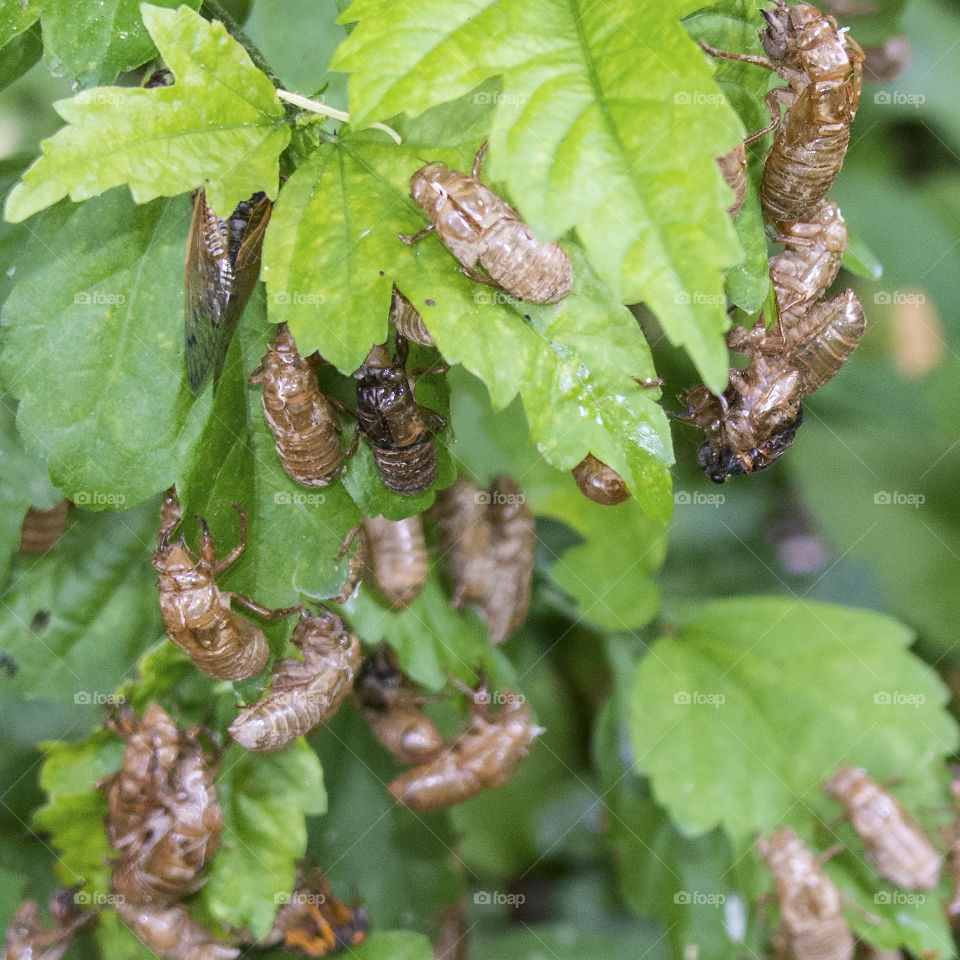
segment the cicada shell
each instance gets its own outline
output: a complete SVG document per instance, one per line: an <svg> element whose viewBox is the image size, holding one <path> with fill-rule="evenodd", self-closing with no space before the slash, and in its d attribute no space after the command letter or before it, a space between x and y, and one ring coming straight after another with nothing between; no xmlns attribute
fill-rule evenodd
<svg viewBox="0 0 960 960"><path fill-rule="evenodd" d="M445 907L439 917L439 933L433 944L433 960L468 960L469 948L468 929L465 906L465 897L461 898Z"/></svg>
<svg viewBox="0 0 960 960"><path fill-rule="evenodd" d="M9 921L2 953L3 960L61 960L77 932L93 916L90 912L79 909L74 902L76 888L67 888L56 891L49 900L50 926L45 925L40 918L37 900L26 900L19 904Z"/></svg>
<svg viewBox="0 0 960 960"><path fill-rule="evenodd" d="M365 942L367 929L366 912L362 907L353 908L334 897L324 874L317 867L308 871L298 865L295 888L278 909L271 931L260 946L282 946L283 951L311 957L326 957Z"/></svg>
<svg viewBox="0 0 960 960"><path fill-rule="evenodd" d="M442 427L443 421L438 415L418 405L415 399L413 386L405 369L406 343L402 338L398 340L396 357L392 359L383 345L373 347L363 365L353 374L358 382L356 415L360 432L369 442L378 471L385 486L393 492L406 496L415 496L429 489L436 476L437 460L433 434Z"/></svg>
<svg viewBox="0 0 960 960"><path fill-rule="evenodd" d="M734 218L742 206L746 191L746 179L747 161L745 144L742 142L731 150L715 158L724 180L734 193L734 201L727 209L727 213L730 219Z"/></svg>
<svg viewBox="0 0 960 960"><path fill-rule="evenodd" d="M571 471L578 488L589 499L601 505L616 505L630 498L630 493L620 475L609 466L589 453L586 458Z"/></svg>
<svg viewBox="0 0 960 960"><path fill-rule="evenodd" d="M946 906L946 911L952 925L956 926L958 917L960 917L960 776L956 771L950 788L957 805L957 811L952 830L948 855L948 860L952 878L952 890L951 897Z"/></svg>
<svg viewBox="0 0 960 960"><path fill-rule="evenodd" d="M341 447L336 413L331 403L320 390L314 369L319 357L305 358L301 356L291 335L285 325L281 325L273 344L249 379L249 383L263 383L262 404L265 420L275 439L277 456L285 472L295 481L305 486L320 487L330 485L343 471L344 453Z"/></svg>
<svg viewBox="0 0 960 960"><path fill-rule="evenodd" d="M332 717L348 694L360 663L359 637L347 632L341 618L326 611L318 616L302 615L291 636L291 643L303 653L303 659L285 658L276 662L268 691L261 699L238 715L229 728L230 735L246 749L262 752L280 750L297 737L306 734Z"/></svg>
<svg viewBox="0 0 960 960"><path fill-rule="evenodd" d="M362 524L365 547L365 578L370 581L394 610L405 610L423 590L427 576L427 557L422 520L418 515L394 521L381 517L365 517Z"/></svg>
<svg viewBox="0 0 960 960"><path fill-rule="evenodd" d="M443 740L435 724L424 712L422 706L424 699L420 696L416 687L399 669L388 647L382 647L364 661L356 685L357 698L365 720L377 741L402 762L420 765L438 754L443 745Z"/></svg>
<svg viewBox="0 0 960 960"><path fill-rule="evenodd" d="M284 616L299 609L295 607L271 610L240 594L220 591L214 579L239 557L245 545L247 515L235 504L240 518L240 543L225 557L217 562L214 542L205 521L199 520L203 531L198 557L190 551L182 537L172 544L168 542L168 526L180 507L165 499L161 512L160 543L151 560L159 574L157 582L161 615L168 637L184 650L202 673L217 679L240 680L255 675L263 669L269 656L267 641L260 629L230 609L230 601L236 601L261 616L268 618Z"/></svg>
<svg viewBox="0 0 960 960"><path fill-rule="evenodd" d="M538 735L543 731L533 723L529 706L510 691L503 691L503 698L506 702L499 711L493 712L486 703L474 704L471 730L451 739L433 760L410 769L388 784L388 790L398 803L416 812L429 812L441 810L473 798L485 790L501 787L510 781Z"/></svg>
<svg viewBox="0 0 960 960"><path fill-rule="evenodd" d="M185 356L189 386L194 394L199 394L212 371L215 391L219 380L233 334L259 276L263 241L273 204L262 192L237 205L228 220L221 220L206 202L203 188L192 194L193 212L187 243L185 266Z"/></svg>
<svg viewBox="0 0 960 960"><path fill-rule="evenodd" d="M749 139L775 128L774 141L766 158L760 190L761 203L770 220L791 222L806 219L812 207L826 195L842 166L861 92L863 51L845 32L839 30L835 20L807 3L787 4L778 0L777 9L761 11L769 26L759 35L767 57L725 53L705 46L712 55L758 64L778 74L789 86L775 88L765 98L771 113L771 125ZM780 113L781 103L787 108L783 118Z"/></svg>
<svg viewBox="0 0 960 960"><path fill-rule="evenodd" d="M813 856L804 846L792 828L786 827L772 833L766 841L758 839L757 846L776 883L780 910L780 925L777 938L785 948L777 953L793 960L851 960L854 953L854 940L850 929L842 914L840 894Z"/></svg>
<svg viewBox="0 0 960 960"><path fill-rule="evenodd" d="M134 903L120 899L117 904L117 912L123 922L128 925L136 937L161 960L233 960L241 954L239 948L219 940L189 917L186 907L179 904L165 908Z"/></svg>
<svg viewBox="0 0 960 960"><path fill-rule="evenodd" d="M901 34L891 36L881 45L864 48L863 78L873 83L886 83L893 80L906 70L911 58L912 52L910 42L906 35Z"/></svg>
<svg viewBox="0 0 960 960"><path fill-rule="evenodd" d="M393 285L389 318L394 325L398 334L409 341L430 347L435 346L434 339L427 329L421 315L407 298Z"/></svg>
<svg viewBox="0 0 960 960"><path fill-rule="evenodd" d="M64 499L48 510L28 509L21 524L20 537L20 552L26 554L42 554L48 551L58 539L63 530L70 501Z"/></svg>
<svg viewBox="0 0 960 960"><path fill-rule="evenodd" d="M824 785L825 791L843 806L854 829L863 841L866 858L882 876L898 886L908 889L933 889L937 884L942 870L942 858L918 826L891 795L883 789L860 768L840 767Z"/></svg>
<svg viewBox="0 0 960 960"><path fill-rule="evenodd" d="M441 240L460 263L462 272L475 281L499 288L519 300L553 303L565 297L572 287L572 268L568 257L557 244L538 241L516 211L480 181L482 157L487 147L485 143L477 152L471 175L447 168L442 162L431 163L414 172L410 182L410 194L432 222L429 227L412 237L400 236L404 242L415 243L428 231L435 228ZM487 273L482 275L475 269L478 263Z"/></svg>
<svg viewBox="0 0 960 960"><path fill-rule="evenodd" d="M458 608L474 604L488 626L491 643L500 643L524 621L528 604L535 549L534 519L521 488L509 477L502 475L495 478L489 491L484 491L463 479L439 493L432 514L438 518L441 548L449 562L454 582L453 605Z"/></svg>

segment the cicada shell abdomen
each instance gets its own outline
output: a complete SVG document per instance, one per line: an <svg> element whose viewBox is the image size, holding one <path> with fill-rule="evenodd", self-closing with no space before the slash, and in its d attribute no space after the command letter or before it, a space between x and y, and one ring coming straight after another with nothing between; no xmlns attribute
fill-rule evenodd
<svg viewBox="0 0 960 960"><path fill-rule="evenodd" d="M616 505L630 498L630 493L620 475L609 466L589 453L586 458L571 471L578 488L589 499L601 505Z"/></svg>
<svg viewBox="0 0 960 960"><path fill-rule="evenodd" d="M37 901L32 899L20 903L8 922L2 955L3 960L61 960L80 928L92 918L93 913L78 908L74 902L76 888L64 888L54 892L49 901L50 926L45 925L41 920Z"/></svg>
<svg viewBox="0 0 960 960"><path fill-rule="evenodd" d="M240 556L245 545L246 517L244 511L235 505L240 518L240 538L238 544L224 559L217 562L214 543L205 522L199 519L203 532L198 556L193 555L182 537L172 544L168 542L172 519L180 510L172 487L161 509L160 543L151 558L158 575L158 599L163 622L168 638L184 650L201 672L216 679L239 680L253 676L264 668L269 655L269 647L261 629L230 609L230 601L237 601L261 616L268 618L284 616L300 608L269 609L240 594L220 592L214 579Z"/></svg>
<svg viewBox="0 0 960 960"><path fill-rule="evenodd" d="M758 851L766 862L776 884L780 909L780 925L777 938L783 941L784 955L794 960L852 960L854 949L853 935L842 913L840 894L821 868L815 857L805 848L793 829L787 827L773 832L766 841L757 840Z"/></svg>
<svg viewBox="0 0 960 960"><path fill-rule="evenodd" d="M449 169L442 163L431 163L415 172L410 181L411 196L425 212L442 241L461 264L463 272L473 279L499 288L517 299L535 302L557 302L572 289L572 268L568 257L557 244L538 241L516 211L480 181L480 163L486 147L485 143L477 153L472 175ZM486 277L476 272L477 263L487 271ZM401 238L410 242L421 237L422 233L413 238Z"/></svg>
<svg viewBox="0 0 960 960"><path fill-rule="evenodd" d="M742 142L726 153L716 157L716 162L726 183L734 191L734 201L727 209L728 216L732 219L736 216L742 206L746 191L746 179L747 161L745 144Z"/></svg>
<svg viewBox="0 0 960 960"><path fill-rule="evenodd" d="M824 783L825 791L843 806L855 830L863 842L866 857L880 875L898 886L908 889L933 889L938 883L942 867L942 858L918 826L891 795L883 789L860 768L841 767L836 770L832 778Z"/></svg>
<svg viewBox="0 0 960 960"><path fill-rule="evenodd" d="M407 771L388 784L388 790L398 803L416 812L434 812L464 802L486 790L498 788L510 781L538 735L543 731L533 723L529 706L509 691L504 691L505 704L498 712L482 707L473 710L473 729L450 740L436 758Z"/></svg>
<svg viewBox="0 0 960 960"><path fill-rule="evenodd" d="M363 534L366 547L366 575L390 606L398 611L406 609L422 591L427 579L427 557L422 520L418 515L395 521L380 516L363 518Z"/></svg>
<svg viewBox="0 0 960 960"><path fill-rule="evenodd" d="M230 736L247 749L262 752L278 750L331 718L349 692L360 663L359 637L347 632L341 619L332 613L324 613L318 616L302 616L291 637L291 643L303 653L303 660L292 658L280 659L275 665L269 690L257 703L242 712L229 727Z"/></svg>
<svg viewBox="0 0 960 960"><path fill-rule="evenodd" d="M185 265L185 355L189 386L194 394L199 394L212 371L215 391L233 334L259 275L263 242L273 203L262 193L254 194L249 200L239 203L228 220L220 220L206 202L202 187L192 195L193 213L188 238Z"/></svg>
<svg viewBox="0 0 960 960"><path fill-rule="evenodd" d="M398 334L409 341L430 347L435 346L434 340L423 321L422 316L407 298L393 285L389 319L394 325Z"/></svg>
<svg viewBox="0 0 960 960"><path fill-rule="evenodd" d="M233 960L240 955L240 948L219 940L189 917L186 907L180 904L165 908L135 903L122 899L117 902L118 915L140 941L162 960Z"/></svg>
<svg viewBox="0 0 960 960"><path fill-rule="evenodd" d="M399 669L389 648L384 645L364 661L356 685L356 695L366 723L379 743L401 761L413 764L421 764L435 757L443 746L443 739L434 723L423 711L423 700L415 686Z"/></svg>
<svg viewBox="0 0 960 960"><path fill-rule="evenodd" d="M483 601L486 594L492 560L491 529L486 516L488 493L469 481L461 478L453 485L437 492L436 500L429 514L437 519L441 553L449 566L453 580L452 605L457 609Z"/></svg>
<svg viewBox="0 0 960 960"><path fill-rule="evenodd" d="M524 623L528 606L536 543L534 518L521 487L508 476L500 475L494 479L490 489L487 511L491 528L492 557L491 572L481 612L488 625L491 643L498 644Z"/></svg>
<svg viewBox="0 0 960 960"><path fill-rule="evenodd" d="M249 379L250 383L263 383L262 404L265 420L274 437L277 455L284 470L293 480L305 486L320 487L330 485L343 471L344 454L340 442L337 416L331 403L320 390L311 360L301 356L291 335L285 326L281 326L273 344Z"/></svg>
<svg viewBox="0 0 960 960"><path fill-rule="evenodd" d="M26 554L43 554L51 548L62 533L68 511L69 501L64 499L48 510L38 510L32 507L28 509L22 521L20 533L20 552Z"/></svg>
<svg viewBox="0 0 960 960"><path fill-rule="evenodd" d="M383 345L372 348L365 362L353 375L358 380L356 413L359 429L370 445L378 471L385 486L393 492L406 496L415 496L429 489L436 476L437 460L433 434L442 422L438 416L418 405L405 366L405 341L399 341L396 358L392 359Z"/></svg>
<svg viewBox="0 0 960 960"><path fill-rule="evenodd" d="M761 202L769 218L775 221L806 220L812 207L827 194L841 168L850 138L850 125L856 113L861 90L863 53L855 42L839 31L835 20L808 4L793 4L762 12L769 25L761 39L777 73L790 83L790 91L780 95L787 105L787 113L779 124L764 166L760 190Z"/></svg>

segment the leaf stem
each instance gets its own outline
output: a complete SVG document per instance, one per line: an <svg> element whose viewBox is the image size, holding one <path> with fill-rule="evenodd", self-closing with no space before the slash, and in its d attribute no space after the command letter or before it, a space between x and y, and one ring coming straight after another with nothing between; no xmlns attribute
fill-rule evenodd
<svg viewBox="0 0 960 960"><path fill-rule="evenodd" d="M306 110L347 123L350 121L349 113L312 100L292 92L277 88L277 94L280 99ZM371 127L385 132L398 144L402 144L402 137L393 129L383 123L372 123Z"/></svg>

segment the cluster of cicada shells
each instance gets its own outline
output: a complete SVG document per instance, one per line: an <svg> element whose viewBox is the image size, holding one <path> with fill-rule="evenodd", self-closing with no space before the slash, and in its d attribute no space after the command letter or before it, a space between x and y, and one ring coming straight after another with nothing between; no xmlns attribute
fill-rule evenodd
<svg viewBox="0 0 960 960"><path fill-rule="evenodd" d="M825 301L824 293L837 276L848 239L841 212L826 196L842 166L861 92L863 52L834 19L808 4L787 4L779 0L776 9L761 11L768 25L759 35L767 57L728 53L703 45L711 55L762 65L787 82L766 95L772 123L743 143L774 130L774 139L765 160L760 188L761 205L785 250L769 259L769 272L779 314L778 323L767 330L762 316L753 330L735 326L727 336L727 347L748 357L746 369L731 367L729 385L720 396L699 385L684 393L688 411L678 417L703 430L706 438L698 453L698 464L714 482L764 469L788 450L802 421L801 401L832 378L857 346L866 326L865 314L852 289ZM718 159L722 175L736 196L728 214L735 216L744 198L747 167L744 143Z"/></svg>
<svg viewBox="0 0 960 960"><path fill-rule="evenodd" d="M822 868L822 862L803 843L792 828L786 825L757 840L757 847L770 872L776 886L780 917L773 941L776 955L789 960L853 960L856 940L844 916L842 896ZM899 802L861 768L840 767L823 783L824 791L842 807L862 845L862 855L880 877L899 887L910 890L933 890L938 884L945 859ZM952 918L958 911L960 880L957 857L960 817L951 841L951 857L954 874L954 892L946 910Z"/></svg>

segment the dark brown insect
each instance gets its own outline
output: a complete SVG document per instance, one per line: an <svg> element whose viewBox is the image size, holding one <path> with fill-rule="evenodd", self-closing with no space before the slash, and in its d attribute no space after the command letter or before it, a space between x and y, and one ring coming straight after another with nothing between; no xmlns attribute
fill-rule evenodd
<svg viewBox="0 0 960 960"><path fill-rule="evenodd" d="M475 604L488 626L491 643L499 643L520 626L526 617L535 550L534 519L521 488L509 476L501 475L494 479L489 491L484 491L463 479L440 493L432 513L438 518L441 548L449 562L454 582L453 605L458 609Z"/></svg>
<svg viewBox="0 0 960 960"><path fill-rule="evenodd" d="M434 759L406 771L388 785L387 789L400 805L421 813L441 810L473 798L485 790L498 788L509 782L536 738L543 730L533 723L529 706L512 691L503 691L501 699L505 704L497 711L492 711L488 697L479 695L474 697L471 709L472 729L447 741L442 750Z"/></svg>
<svg viewBox="0 0 960 960"><path fill-rule="evenodd" d="M70 501L64 499L48 510L28 509L22 521L20 533L20 552L26 554L43 554L50 549L62 533Z"/></svg>
<svg viewBox="0 0 960 960"><path fill-rule="evenodd" d="M90 912L79 909L75 903L76 888L69 888L56 891L49 900L50 927L41 922L37 900L22 901L11 917L7 927L3 950L0 954L4 960L60 960L70 945L76 933L93 916Z"/></svg>
<svg viewBox="0 0 960 960"><path fill-rule="evenodd" d="M620 475L605 463L588 453L586 458L571 471L578 488L590 500L603 505L616 505L630 498L630 493Z"/></svg>
<svg viewBox="0 0 960 960"><path fill-rule="evenodd" d="M229 728L230 735L245 748L256 751L276 751L330 719L348 694L360 664L360 647L358 637L347 632L341 619L333 613L325 612L317 616L302 615L289 641L303 653L303 659L285 658L275 662L269 690L261 699L238 715Z"/></svg>
<svg viewBox="0 0 960 960"><path fill-rule="evenodd" d="M776 883L780 909L780 925L775 939L776 955L798 960L851 960L854 953L854 940L850 929L842 914L840 894L813 856L804 846L792 828L786 827L772 833L766 841L758 839L757 846Z"/></svg>
<svg viewBox="0 0 960 960"><path fill-rule="evenodd" d="M444 422L438 415L417 404L412 383L405 367L407 352L406 340L398 338L395 358L391 359L385 345L373 346L363 365L353 374L358 382L356 415L359 429L370 445L376 465L384 485L391 491L406 496L414 496L428 490L436 477L437 463L433 434L443 428Z"/></svg>
<svg viewBox="0 0 960 960"><path fill-rule="evenodd" d="M166 500L161 510L160 542L151 559L158 574L159 605L165 629L169 638L186 652L201 672L216 679L241 680L254 675L264 668L269 655L267 641L260 629L230 609L231 601L236 601L262 617L277 618L298 611L299 607L269 609L240 594L220 591L214 579L242 555L246 536L246 514L234 503L240 519L240 535L238 545L220 561L216 560L214 542L205 521L198 517L203 532L198 556L193 555L182 537L172 544L168 542L170 523L180 507Z"/></svg>
<svg viewBox="0 0 960 960"><path fill-rule="evenodd" d="M411 195L432 222L427 227L412 236L399 235L405 243L414 244L435 227L441 240L461 264L461 272L473 280L502 290L517 299L538 302L557 302L569 293L572 286L572 268L568 257L557 244L538 241L516 211L480 181L482 159L487 147L485 142L476 153L471 175L447 168L442 162L430 163L414 173L410 182ZM476 269L477 262L486 270L486 274L479 273Z"/></svg>
<svg viewBox="0 0 960 960"><path fill-rule="evenodd" d="M393 609L400 611L406 609L423 590L427 576L427 557L422 520L418 515L395 521L389 520L381 516L364 518L362 524L364 543L365 577L379 592Z"/></svg>
<svg viewBox="0 0 960 960"><path fill-rule="evenodd" d="M143 86L148 89L173 85L174 81L174 77L171 71L164 68L156 70L144 81Z"/></svg>
<svg viewBox="0 0 960 960"><path fill-rule="evenodd" d="M326 957L350 947L358 946L365 941L367 928L366 912L362 907L352 908L333 896L324 873L316 867L307 872L298 866L295 888L278 909L273 926L262 946L282 946L284 951L312 957Z"/></svg>
<svg viewBox="0 0 960 960"><path fill-rule="evenodd" d="M844 807L854 829L863 841L866 857L879 874L898 886L909 889L933 889L938 883L942 867L942 858L919 827L892 796L881 788L862 768L840 767L824 785L826 792Z"/></svg>
<svg viewBox="0 0 960 960"><path fill-rule="evenodd" d="M760 190L761 203L770 220L788 222L805 219L813 206L825 196L840 171L849 141L850 125L858 107L862 84L863 50L844 32L839 30L833 17L824 14L809 4L788 4L777 0L777 9L760 11L769 26L759 34L767 57L726 53L701 43L710 55L761 65L788 82L786 87L777 87L766 96L772 124L748 138L748 142L775 128L774 142L766 158ZM788 109L781 118L781 103Z"/></svg>
<svg viewBox="0 0 960 960"><path fill-rule="evenodd" d="M416 687L399 669L389 648L384 645L365 660L361 668L356 685L357 699L365 719L375 738L391 753L401 761L413 764L421 764L433 758L443 746L443 740L433 721L424 713L422 706L427 698L421 697Z"/></svg>
<svg viewBox="0 0 960 960"><path fill-rule="evenodd" d="M192 393L199 394L212 370L215 392L233 334L259 275L263 240L272 209L272 202L261 192L237 205L228 220L220 220L205 199L203 188L192 193L193 213L187 243L185 266L185 352L188 380Z"/></svg>
<svg viewBox="0 0 960 960"><path fill-rule="evenodd" d="M745 144L742 142L725 154L716 157L716 161L724 180L734 193L734 201L727 209L727 213L731 220L737 215L744 201L746 190L746 179L747 161Z"/></svg>
<svg viewBox="0 0 960 960"><path fill-rule="evenodd" d="M389 319L393 322L398 334L409 341L430 347L435 346L434 339L425 326L421 315L405 296L393 285Z"/></svg>
<svg viewBox="0 0 960 960"><path fill-rule="evenodd" d="M304 486L323 487L331 483L342 473L344 460L338 429L338 420L332 403L320 390L314 370L320 359L318 353L306 358L300 355L293 339L285 325L281 325L274 343L249 378L249 383L263 383L262 404L265 420L274 436L277 455L284 470L293 479Z"/></svg>
<svg viewBox="0 0 960 960"><path fill-rule="evenodd" d="M141 904L120 900L117 904L117 913L141 942L162 960L233 960L240 955L240 949L230 944L218 940L204 928L190 918L186 908L181 903L166 908Z"/></svg>

